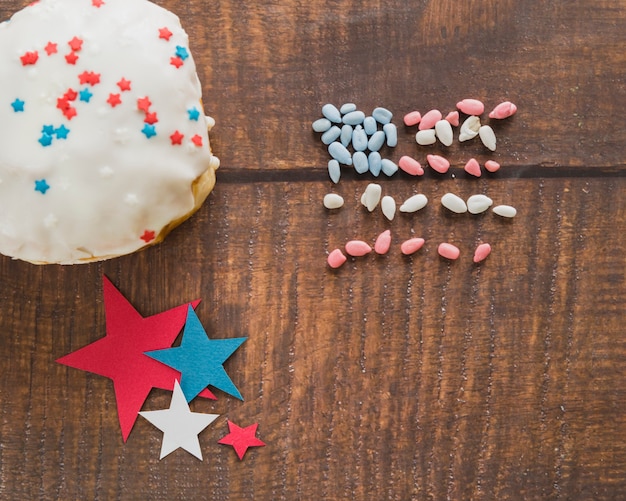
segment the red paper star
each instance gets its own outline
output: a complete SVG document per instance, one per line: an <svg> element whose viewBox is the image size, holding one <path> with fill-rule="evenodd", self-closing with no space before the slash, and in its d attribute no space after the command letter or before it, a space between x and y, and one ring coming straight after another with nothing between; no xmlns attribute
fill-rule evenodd
<svg viewBox="0 0 626 501"><path fill-rule="evenodd" d="M170 37L172 36L172 32L166 27L159 29L159 38L169 41Z"/></svg>
<svg viewBox="0 0 626 501"><path fill-rule="evenodd" d="M180 145L182 144L182 140L184 137L183 133L182 135L177 129L170 137L172 146L173 145Z"/></svg>
<svg viewBox="0 0 626 501"><path fill-rule="evenodd" d="M110 93L108 100L107 98L107 103L111 105L113 108L118 105L122 103L121 99L120 94L118 94Z"/></svg>
<svg viewBox="0 0 626 501"><path fill-rule="evenodd" d="M245 428L241 428L229 420L228 425L230 433L217 442L221 444L233 446L240 460L242 460L246 452L249 447L256 447L265 446L266 444L256 437L256 433L258 426L258 422Z"/></svg>
<svg viewBox="0 0 626 501"><path fill-rule="evenodd" d="M49 56L58 52L57 44L52 42L47 42L49 43L45 46L45 50L46 52Z"/></svg>
<svg viewBox="0 0 626 501"><path fill-rule="evenodd" d="M103 282L106 323L106 336L56 361L62 364L113 379L118 411L118 415L124 441L126 441L137 418L138 413L152 388L173 390L175 380L180 379L179 372L145 355L144 352L170 347L182 329L187 316L188 304L182 305L158 314L144 318L115 287L105 276ZM215 400L215 395L205 389L200 395ZM198 300L191 303L194 308L199 304Z"/></svg>
<svg viewBox="0 0 626 501"><path fill-rule="evenodd" d="M117 84L121 91L130 91L131 89L131 81L127 80L124 78L122 78Z"/></svg>

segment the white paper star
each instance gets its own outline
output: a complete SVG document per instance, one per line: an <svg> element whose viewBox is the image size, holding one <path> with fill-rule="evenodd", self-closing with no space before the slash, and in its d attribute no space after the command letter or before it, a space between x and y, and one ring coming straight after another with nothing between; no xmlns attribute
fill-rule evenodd
<svg viewBox="0 0 626 501"><path fill-rule="evenodd" d="M163 458L178 448L182 448L202 461L202 455L198 438L198 434L220 416L213 414L195 413L190 410L183 392L178 381L176 380L169 409L139 412L139 414L163 432L163 437L161 451L159 460Z"/></svg>

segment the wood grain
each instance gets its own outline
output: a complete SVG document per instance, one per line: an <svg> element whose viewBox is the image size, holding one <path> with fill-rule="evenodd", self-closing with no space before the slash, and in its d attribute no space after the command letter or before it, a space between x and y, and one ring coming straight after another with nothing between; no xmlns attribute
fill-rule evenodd
<svg viewBox="0 0 626 501"><path fill-rule="evenodd" d="M201 210L157 246L129 256L92 265L39 267L0 257L0 328L3 338L0 389L0 499L416 499L619 499L626 490L626 343L624 339L626 190L623 116L626 1L486 2L269 1L262 4L157 1L182 16L205 90L206 109L217 121L211 140L222 161L215 190ZM193 400L192 410L222 414L200 437L204 463L179 450L159 462L161 433L140 418L126 445L121 440L112 385L107 379L60 366L54 360L105 335L101 280L105 273L145 316L203 297L197 312L208 332L215 337L248 336L248 341L225 366L245 397L244 403L220 394L217 402ZM413 141L414 130L401 126L399 147L385 152L392 158L445 151L453 163L455 177L428 174L419 180L402 175L376 181L399 202L420 191L432 201L422 212L387 221L378 209L370 215L358 202L371 177L345 172L339 185L331 185L324 170L329 155L309 127L324 103L354 101L365 111L384 104L399 117L413 109L452 109L457 100L471 95L493 105L508 97L519 105L520 113L497 128L499 147L494 157L504 165L499 174L471 180L459 168L472 155L483 161L490 157L477 143L419 149ZM478 192L519 209L516 219L447 214L437 201L449 190L465 197ZM355 237L370 241L387 228L394 234L390 254L351 259L337 271L327 269L326 253ZM259 421L259 435L268 446L249 450L244 461L216 441L227 433L226 418L244 426ZM413 257L400 255L399 242L412 236L424 236L427 245ZM450 240L461 248L461 258L452 264L437 256L437 243ZM331 190L343 195L347 205L337 212L324 209L320 200ZM470 260L476 244L490 241L494 252L479 267ZM144 409L166 408L170 394L154 390ZM28 2L0 0L2 19Z"/></svg>

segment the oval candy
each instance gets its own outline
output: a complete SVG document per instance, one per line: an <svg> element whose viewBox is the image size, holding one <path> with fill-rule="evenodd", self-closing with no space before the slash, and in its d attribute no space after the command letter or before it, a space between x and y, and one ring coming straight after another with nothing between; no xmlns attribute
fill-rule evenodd
<svg viewBox="0 0 626 501"><path fill-rule="evenodd" d="M401 206L399 210L404 213L414 213L423 208L427 205L428 201L427 197L422 194L416 194L407 199Z"/></svg>
<svg viewBox="0 0 626 501"><path fill-rule="evenodd" d="M352 136L352 145L355 151L366 151L368 144L368 140L367 135L364 130L359 124L354 129Z"/></svg>
<svg viewBox="0 0 626 501"><path fill-rule="evenodd" d="M327 261L330 267L335 269L341 266L347 261L347 257L344 255L340 249L335 249L328 255Z"/></svg>
<svg viewBox="0 0 626 501"><path fill-rule="evenodd" d="M367 148L372 152L380 150L383 145L385 141L385 133L382 131L376 131L369 139Z"/></svg>
<svg viewBox="0 0 626 501"><path fill-rule="evenodd" d="M333 104L329 103L322 106L322 113L325 118L334 123L341 123L342 121L341 114L339 110Z"/></svg>
<svg viewBox="0 0 626 501"><path fill-rule="evenodd" d="M392 161L388 159L382 159L381 164L381 169L384 174L389 177L390 177L396 173L398 169L398 166Z"/></svg>
<svg viewBox="0 0 626 501"><path fill-rule="evenodd" d="M343 123L346 124L355 126L363 123L365 118L365 114L361 111L357 110L348 113L343 116Z"/></svg>
<svg viewBox="0 0 626 501"><path fill-rule="evenodd" d="M450 164L448 160L443 157L438 155L434 155L430 154L431 155L427 155L427 161L430 166L436 171L440 173L445 173L449 170Z"/></svg>
<svg viewBox="0 0 626 501"><path fill-rule="evenodd" d="M473 263L478 263L482 261L488 257L491 252L491 246L487 243L483 243L478 246L475 251L473 258Z"/></svg>
<svg viewBox="0 0 626 501"><path fill-rule="evenodd" d="M322 133L327 131L331 127L332 123L326 118L321 118L313 122L312 127L315 132L317 132Z"/></svg>
<svg viewBox="0 0 626 501"><path fill-rule="evenodd" d="M356 151L353 155L352 160L355 171L359 174L363 174L369 170L369 165L367 155L362 151Z"/></svg>
<svg viewBox="0 0 626 501"><path fill-rule="evenodd" d="M321 140L323 144L328 145L333 142L341 136L341 130L338 126L334 125L321 135Z"/></svg>
<svg viewBox="0 0 626 501"><path fill-rule="evenodd" d="M332 158L336 159L340 163L346 165L352 165L352 157L350 153L345 146L338 142L333 142L328 145L328 151Z"/></svg>
<svg viewBox="0 0 626 501"><path fill-rule="evenodd" d="M389 251L391 242L391 235L390 230L386 230L379 235L375 241L374 250L377 254L382 255L386 254Z"/></svg>
<svg viewBox="0 0 626 501"><path fill-rule="evenodd" d="M455 246L449 243L441 243L438 247L438 254L446 259L455 260L460 256L460 250Z"/></svg>
<svg viewBox="0 0 626 501"><path fill-rule="evenodd" d="M481 100L473 99L465 99L457 103L457 108L462 112L468 115L481 115L484 111L484 105Z"/></svg>
<svg viewBox="0 0 626 501"><path fill-rule="evenodd" d="M464 200L456 195L452 193L446 193L441 199L441 203L444 207L453 212L459 214L465 213L468 209L466 204Z"/></svg>
<svg viewBox="0 0 626 501"><path fill-rule="evenodd" d="M328 170L329 176L336 185L339 181L341 176L341 171L340 166L338 161L334 159L330 159L328 163Z"/></svg>
<svg viewBox="0 0 626 501"><path fill-rule="evenodd" d="M372 115L378 123L383 125L387 124L391 122L393 116L392 112L385 108L381 107L378 107L373 110Z"/></svg>
<svg viewBox="0 0 626 501"><path fill-rule="evenodd" d="M398 140L397 129L395 125L391 123L388 123L383 126L383 130L386 137L387 146L392 147L396 147Z"/></svg>
<svg viewBox="0 0 626 501"><path fill-rule="evenodd" d="M393 197L387 195L382 198L381 203L381 208L384 215L390 222L394 219L396 211L396 203Z"/></svg>
<svg viewBox="0 0 626 501"><path fill-rule="evenodd" d="M405 241L401 244L401 250L402 254L406 255L410 255L416 252L424 246L425 240L422 238L412 238Z"/></svg>
<svg viewBox="0 0 626 501"><path fill-rule="evenodd" d="M419 162L411 157L405 155L400 158L398 164L399 168L408 174L416 176L420 176L424 174L424 170Z"/></svg>
<svg viewBox="0 0 626 501"><path fill-rule="evenodd" d="M422 116L421 118L421 113L418 111L413 111L408 113L404 116L403 120L406 126L412 126L417 125L420 123Z"/></svg>
<svg viewBox="0 0 626 501"><path fill-rule="evenodd" d="M363 125L365 131L368 136L370 136L374 134L377 130L377 123L375 118L371 116L367 116L364 120Z"/></svg>
<svg viewBox="0 0 626 501"><path fill-rule="evenodd" d="M433 128L437 122L443 118L443 117L440 111L436 109L433 109L428 112L422 116L421 120L418 127L419 130L423 130Z"/></svg>
<svg viewBox="0 0 626 501"><path fill-rule="evenodd" d="M344 199L340 195L333 193L329 193L324 196L323 203L324 207L328 209L336 209L341 208L344 204Z"/></svg>
<svg viewBox="0 0 626 501"><path fill-rule="evenodd" d="M369 152L368 159L369 169L372 175L377 177L380 173L382 168L382 159L380 153L376 151Z"/></svg>
<svg viewBox="0 0 626 501"><path fill-rule="evenodd" d="M346 243L345 248L347 254L354 257L360 257L370 253L372 249L369 244L363 241L359 240L353 240Z"/></svg>

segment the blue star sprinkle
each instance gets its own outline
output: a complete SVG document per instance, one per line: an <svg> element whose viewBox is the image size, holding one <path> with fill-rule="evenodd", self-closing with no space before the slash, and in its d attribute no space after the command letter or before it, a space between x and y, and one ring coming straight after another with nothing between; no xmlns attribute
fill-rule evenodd
<svg viewBox="0 0 626 501"><path fill-rule="evenodd" d="M176 46L176 55L182 59L183 61L186 60L189 56L189 54L186 48L182 46Z"/></svg>
<svg viewBox="0 0 626 501"><path fill-rule="evenodd" d="M79 92L80 100L80 101L88 103L93 95L93 94L87 87Z"/></svg>
<svg viewBox="0 0 626 501"><path fill-rule="evenodd" d="M25 101L24 101L17 98L11 103L12 109L13 107L14 112L24 112L24 109Z"/></svg>
<svg viewBox="0 0 626 501"><path fill-rule="evenodd" d="M181 373L181 387L188 402L194 398L209 385L242 400L242 396L224 369L223 364L247 338L210 339L204 329L191 305L188 309L187 319L180 346L171 348L147 352L146 355L173 368Z"/></svg>
<svg viewBox="0 0 626 501"><path fill-rule="evenodd" d="M48 190L50 187L44 178L43 180L36 180L35 183L35 191L37 191L45 195Z"/></svg>
<svg viewBox="0 0 626 501"><path fill-rule="evenodd" d="M66 128L63 124L61 126L55 129L54 132L56 135L57 139L67 139L69 132L70 134L70 129Z"/></svg>
<svg viewBox="0 0 626 501"><path fill-rule="evenodd" d="M145 123L143 130L142 128L142 133L149 139L154 136L156 136L156 129L154 125L152 125Z"/></svg>
<svg viewBox="0 0 626 501"><path fill-rule="evenodd" d="M40 139L38 140L41 145L45 147L49 146L53 143L52 142L53 139L51 135L44 133Z"/></svg>
<svg viewBox="0 0 626 501"><path fill-rule="evenodd" d="M42 128L42 134L51 136L55 133L55 129L53 125L44 125Z"/></svg>
<svg viewBox="0 0 626 501"><path fill-rule="evenodd" d="M198 121L200 115L200 111L195 107L191 108L192 109L187 110L189 116L189 120L196 121Z"/></svg>

